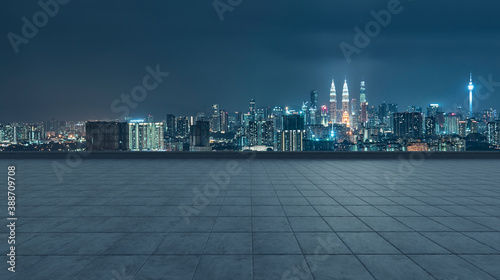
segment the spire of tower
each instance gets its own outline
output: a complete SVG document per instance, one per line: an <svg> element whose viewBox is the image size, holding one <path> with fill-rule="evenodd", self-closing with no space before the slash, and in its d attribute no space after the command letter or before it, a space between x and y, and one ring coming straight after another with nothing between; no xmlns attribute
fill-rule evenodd
<svg viewBox="0 0 500 280"><path fill-rule="evenodd" d="M474 85L472 81L472 73L470 73L470 81L468 86L469 92L469 117L472 118L473 116L473 95Z"/></svg>
<svg viewBox="0 0 500 280"><path fill-rule="evenodd" d="M349 92L348 87L346 79L345 82L343 86L343 90L342 94L343 102L349 102Z"/></svg>
<svg viewBox="0 0 500 280"><path fill-rule="evenodd" d="M349 92L347 82L347 80L345 80L343 88L342 97L342 123L345 123L348 128L350 125L350 109Z"/></svg>
<svg viewBox="0 0 500 280"><path fill-rule="evenodd" d="M332 79L331 87L330 92L330 102L335 101L336 101L336 92L334 80Z"/></svg>

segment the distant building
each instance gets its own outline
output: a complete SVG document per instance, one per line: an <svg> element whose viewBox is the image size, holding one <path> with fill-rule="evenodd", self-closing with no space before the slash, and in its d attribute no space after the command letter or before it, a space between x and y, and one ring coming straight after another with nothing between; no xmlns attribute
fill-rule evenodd
<svg viewBox="0 0 500 280"><path fill-rule="evenodd" d="M361 81L360 88L360 114L359 119L362 124L365 124L368 120L367 111L368 103L366 100L366 90L365 81Z"/></svg>
<svg viewBox="0 0 500 280"><path fill-rule="evenodd" d="M418 139L423 137L423 132L422 113L411 113L405 112L403 113L393 113L394 119L393 118L394 133L393 131L395 137L404 138L411 138Z"/></svg>
<svg viewBox="0 0 500 280"><path fill-rule="evenodd" d="M305 136L306 130L283 130L277 132L277 141L275 151L303 151L304 147L303 141Z"/></svg>
<svg viewBox="0 0 500 280"><path fill-rule="evenodd" d="M388 113L391 114L400 112L398 110L398 104L392 103L391 103L387 105Z"/></svg>
<svg viewBox="0 0 500 280"><path fill-rule="evenodd" d="M351 128L356 129L358 128L359 107L359 104L357 99L353 98L351 101L351 109L350 126Z"/></svg>
<svg viewBox="0 0 500 280"><path fill-rule="evenodd" d="M429 147L428 143L417 142L407 143L406 151L417 152L429 151Z"/></svg>
<svg viewBox="0 0 500 280"><path fill-rule="evenodd" d="M430 138L436 136L436 120L435 115L433 116L429 116L425 118L425 136L426 138Z"/></svg>
<svg viewBox="0 0 500 280"><path fill-rule="evenodd" d="M284 115L283 118L283 130L304 130L305 128L305 124L304 117L297 114L292 114L294 115Z"/></svg>
<svg viewBox="0 0 500 280"><path fill-rule="evenodd" d="M497 120L493 122L489 122L487 128L488 126L488 142L493 145L498 146L500 146L500 120Z"/></svg>
<svg viewBox="0 0 500 280"><path fill-rule="evenodd" d="M332 80L330 92L330 121L333 123L337 123L337 100L335 84L333 78Z"/></svg>
<svg viewBox="0 0 500 280"><path fill-rule="evenodd" d="M221 122L220 113L219 104L213 104L212 109L212 115L210 124L210 128L211 132L220 132L221 130Z"/></svg>
<svg viewBox="0 0 500 280"><path fill-rule="evenodd" d="M189 117L178 117L176 123L176 136L183 138L189 137L190 121Z"/></svg>
<svg viewBox="0 0 500 280"><path fill-rule="evenodd" d="M324 106L321 106L321 125L326 126L328 126L328 110L326 105L322 105Z"/></svg>
<svg viewBox="0 0 500 280"><path fill-rule="evenodd" d="M86 134L86 145L87 151L112 151L129 150L129 127L127 123L123 122L87 122L85 126Z"/></svg>
<svg viewBox="0 0 500 280"><path fill-rule="evenodd" d="M165 124L161 122L157 123L149 122L145 122L142 120L138 120L136 121L132 121L128 124L129 126L129 149L132 151L160 151L165 150L164 139Z"/></svg>
<svg viewBox="0 0 500 280"><path fill-rule="evenodd" d="M210 123L206 121L197 121L196 124L192 125L190 131L190 151L211 151L210 142Z"/></svg>
<svg viewBox="0 0 500 280"><path fill-rule="evenodd" d="M435 117L437 114L439 110L439 104L430 104L427 108L427 117Z"/></svg>
<svg viewBox="0 0 500 280"><path fill-rule="evenodd" d="M172 114L167 114L166 119L166 134L167 138L174 138L176 135L176 117Z"/></svg>
<svg viewBox="0 0 500 280"><path fill-rule="evenodd" d="M382 121L387 115L387 105L384 101L383 103L379 105L378 115L380 120Z"/></svg>
<svg viewBox="0 0 500 280"><path fill-rule="evenodd" d="M467 135L467 122L465 121L459 121L459 136L462 137L466 137Z"/></svg>
<svg viewBox="0 0 500 280"><path fill-rule="evenodd" d="M253 146L270 146L270 147L274 146L274 121L250 121L249 124L247 136L248 140L248 146L252 147Z"/></svg>
<svg viewBox="0 0 500 280"><path fill-rule="evenodd" d="M224 110L220 110L220 132L221 132L225 133L229 131L229 116L228 112Z"/></svg>
<svg viewBox="0 0 500 280"><path fill-rule="evenodd" d="M256 112L256 103L255 99L250 99L249 104L249 111L251 120L254 120Z"/></svg>
<svg viewBox="0 0 500 280"><path fill-rule="evenodd" d="M342 99L342 123L346 124L347 127L351 126L350 125L350 117L351 111L350 113L349 98L349 92L348 87L346 79L343 86Z"/></svg>
<svg viewBox="0 0 500 280"><path fill-rule="evenodd" d="M260 121L265 120L265 108L257 108L255 116L255 120Z"/></svg>

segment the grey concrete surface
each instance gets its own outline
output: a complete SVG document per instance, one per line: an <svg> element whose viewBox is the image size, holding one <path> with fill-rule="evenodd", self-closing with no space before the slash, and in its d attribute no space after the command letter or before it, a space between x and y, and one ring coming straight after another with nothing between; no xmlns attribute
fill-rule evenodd
<svg viewBox="0 0 500 280"><path fill-rule="evenodd" d="M3 186L1 205L5 225L7 209L7 165L16 166L16 273L7 272L8 231L4 225L0 232L0 279L256 279L500 279L500 160L309 160L275 159L231 160L227 159L131 160L54 160L0 159L0 176Z"/></svg>

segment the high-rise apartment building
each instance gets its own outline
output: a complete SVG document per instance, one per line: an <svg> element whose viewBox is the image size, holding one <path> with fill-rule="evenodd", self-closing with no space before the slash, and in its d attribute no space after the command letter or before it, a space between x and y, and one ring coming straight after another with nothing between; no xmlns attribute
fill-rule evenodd
<svg viewBox="0 0 500 280"><path fill-rule="evenodd" d="M277 132L276 151L303 151L304 147L304 139L306 132L305 130L282 130Z"/></svg>
<svg viewBox="0 0 500 280"><path fill-rule="evenodd" d="M495 120L497 121L490 122L488 123L487 130L488 138L488 142L493 145L500 146L500 120Z"/></svg>
<svg viewBox="0 0 500 280"><path fill-rule="evenodd" d="M144 122L144 120L138 120L129 122L129 149L132 151L160 151L165 150L164 139L165 124L161 122L156 123Z"/></svg>
<svg viewBox="0 0 500 280"><path fill-rule="evenodd" d="M452 113L445 115L445 133L443 134L451 135L455 135L459 134L459 127L460 115L456 113Z"/></svg>

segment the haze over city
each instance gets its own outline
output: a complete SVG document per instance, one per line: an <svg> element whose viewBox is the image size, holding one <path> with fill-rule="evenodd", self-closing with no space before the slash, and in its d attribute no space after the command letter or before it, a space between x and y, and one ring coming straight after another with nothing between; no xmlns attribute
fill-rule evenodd
<svg viewBox="0 0 500 280"><path fill-rule="evenodd" d="M288 106L298 109L311 90L318 90L318 103L327 105L332 76L340 83L347 76L352 96L359 96L359 84L363 76L367 86L366 95L370 104L397 103L401 109L412 105L424 108L431 103L438 103L446 111L463 104L468 95L467 87L470 71L475 77L492 75L494 81L500 79L498 50L500 45L500 22L496 20L499 3L488 1L456 1L452 4L427 1L400 1L401 12L392 15L391 19L359 54L352 54L350 64L339 46L343 42L354 45L355 27L364 30L366 24L374 20L372 13L387 9L387 1L316 1L312 2L278 0L270 2L243 1L232 10L224 12L222 21L212 2L176 1L124 2L119 4L94 1L71 1L59 7L59 11L26 43L19 44L17 54L7 35L1 42L0 91L9 102L1 102L0 121L21 121L115 119L119 115L111 111L111 103L141 83L147 72L144 68L160 65L161 70L170 73L135 109L131 110L131 116L156 115L160 120L168 113L179 115L193 115L201 111L210 111L210 106L216 103L229 112L247 110L249 99L254 98L259 106ZM33 14L43 9L34 1L21 3L8 1L1 12L0 33L22 35L23 17L33 22ZM500 108L500 96L492 93L477 109L482 110L488 107Z"/></svg>

